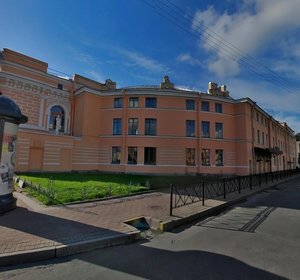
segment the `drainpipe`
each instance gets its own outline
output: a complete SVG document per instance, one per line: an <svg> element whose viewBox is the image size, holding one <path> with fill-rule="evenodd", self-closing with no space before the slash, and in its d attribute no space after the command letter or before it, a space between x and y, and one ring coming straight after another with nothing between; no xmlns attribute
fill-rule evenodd
<svg viewBox="0 0 300 280"><path fill-rule="evenodd" d="M70 116L70 135L73 136L74 126L74 117L75 109L74 98L75 82L73 78L72 80L72 84L70 94L70 102L71 104L70 109L71 107Z"/></svg>
<svg viewBox="0 0 300 280"><path fill-rule="evenodd" d="M270 150L271 146L271 118L269 115L268 122L268 147ZM272 155L271 153L270 157L269 172L272 172Z"/></svg>
<svg viewBox="0 0 300 280"><path fill-rule="evenodd" d="M198 145L197 150L198 150L196 155L198 168L197 172L199 176L200 174L200 170L201 172L200 167L200 113L201 95L197 100L197 113L198 117L197 118L197 135L198 139L197 140L198 144L197 142Z"/></svg>
<svg viewBox="0 0 300 280"><path fill-rule="evenodd" d="M255 102L254 105L251 105L251 127L252 143L252 165L250 170L250 174L253 173L254 173L255 160L254 145L254 128L253 124L254 110ZM252 173L251 171L252 168Z"/></svg>
<svg viewBox="0 0 300 280"><path fill-rule="evenodd" d="M127 154L126 150L127 140L127 122L128 124L127 117L127 105L126 94L126 90L123 89L121 92L122 92L123 104L123 109L122 107L123 113L123 123L122 125L124 129L122 129L122 146L121 151L122 155L121 168L121 173L124 173L125 171L126 158Z"/></svg>

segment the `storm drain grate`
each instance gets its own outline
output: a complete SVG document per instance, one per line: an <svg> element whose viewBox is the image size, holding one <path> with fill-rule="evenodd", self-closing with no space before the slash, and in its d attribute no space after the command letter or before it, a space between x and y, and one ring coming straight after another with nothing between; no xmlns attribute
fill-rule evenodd
<svg viewBox="0 0 300 280"><path fill-rule="evenodd" d="M141 231L145 231L149 229L150 229L150 227L145 217L138 217L140 218L136 218L129 220L125 221L124 223L134 227L139 230Z"/></svg>
<svg viewBox="0 0 300 280"><path fill-rule="evenodd" d="M239 230L249 232L254 232L255 230L275 209L275 207L267 207L259 213L252 219Z"/></svg>
<svg viewBox="0 0 300 280"><path fill-rule="evenodd" d="M201 222L196 224L197 226L220 229L238 231L250 232L254 232L255 230L275 209L274 207L268 207L246 208L242 208L238 207L234 209L217 216L211 217Z"/></svg>

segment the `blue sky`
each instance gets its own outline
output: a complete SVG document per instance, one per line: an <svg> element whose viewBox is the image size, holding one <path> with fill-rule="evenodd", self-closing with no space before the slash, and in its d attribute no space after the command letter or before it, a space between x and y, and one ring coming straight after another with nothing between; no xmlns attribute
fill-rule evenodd
<svg viewBox="0 0 300 280"><path fill-rule="evenodd" d="M49 71L61 71L55 75L70 76L77 73L102 82L109 78L117 82L118 87L141 85L158 85L164 75L169 75L171 81L178 87L202 91L206 91L208 82L213 81L219 84L226 84L233 98L249 97L278 120L287 122L296 132L300 132L300 66L300 0L294 0L164 0L76 0L54 0L50 1L34 0L0 0L1 8L0 24L2 28L0 35L0 49L9 48L49 63Z"/></svg>

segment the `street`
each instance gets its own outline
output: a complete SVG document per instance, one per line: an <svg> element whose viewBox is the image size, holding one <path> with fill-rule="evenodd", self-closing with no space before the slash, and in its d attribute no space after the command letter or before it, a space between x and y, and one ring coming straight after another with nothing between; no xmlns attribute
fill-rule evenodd
<svg viewBox="0 0 300 280"><path fill-rule="evenodd" d="M0 279L133 279L252 279L300 279L300 267L299 263L300 255L300 177L285 183L281 184L274 188L255 195L243 202L217 215L208 218L163 234L152 234L153 238L142 240L133 244L108 248L63 258L55 259L38 263L6 267L0 269Z"/></svg>

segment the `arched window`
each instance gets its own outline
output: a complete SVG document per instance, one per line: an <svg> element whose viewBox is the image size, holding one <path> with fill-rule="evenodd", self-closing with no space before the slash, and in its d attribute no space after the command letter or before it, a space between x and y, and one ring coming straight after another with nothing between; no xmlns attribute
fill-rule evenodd
<svg viewBox="0 0 300 280"><path fill-rule="evenodd" d="M65 130L64 124L65 122L65 114L64 110L61 106L55 105L50 109L49 128L50 130L55 131L57 132L55 133L64 132Z"/></svg>

